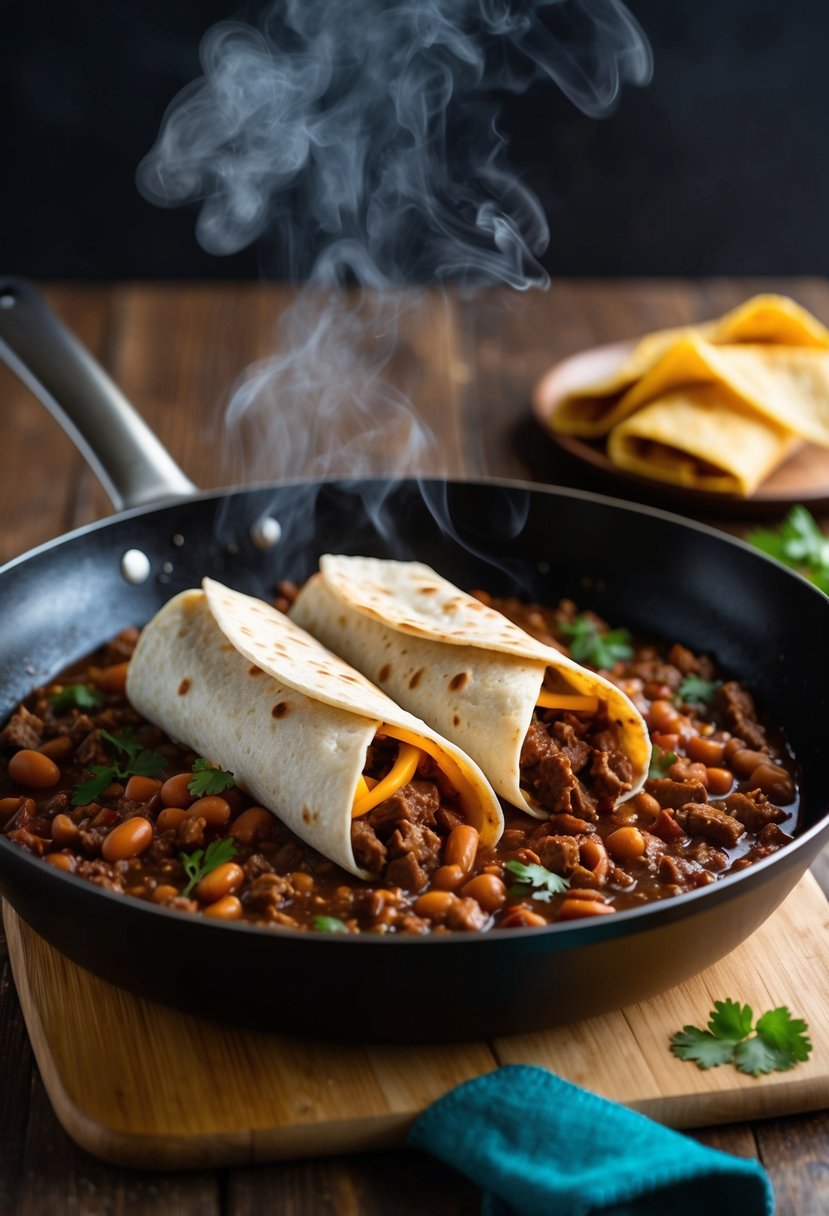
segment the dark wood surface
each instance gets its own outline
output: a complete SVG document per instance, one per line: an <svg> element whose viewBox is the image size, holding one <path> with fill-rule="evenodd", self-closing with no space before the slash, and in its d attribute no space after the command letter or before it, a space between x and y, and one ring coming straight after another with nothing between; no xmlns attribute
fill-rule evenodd
<svg viewBox="0 0 829 1216"><path fill-rule="evenodd" d="M292 369L282 366L272 415L249 420L243 434L230 434L221 422L232 382L271 351L277 318L295 303L291 290L253 285L50 285L48 300L117 380L187 473L202 488L322 471L318 454L332 454L326 470L444 472L456 476L496 475L601 488L565 462L530 416L531 385L558 358L594 344L718 314L758 290L778 290L792 295L829 323L829 285L823 279L567 282L555 284L547 295L483 294L473 301L427 293L400 298L396 348L384 374L398 395L387 396L376 410L396 411L403 393L432 432L411 444L411 427L399 423L393 437L369 433L365 416L334 414L316 430L294 415L277 439L277 449L263 456L261 429L283 409ZM29 1216L65 1211L80 1215L253 1216L266 1211L288 1216L361 1216L431 1212L432 1216L465 1216L480 1211L476 1187L425 1155L406 1150L214 1172L146 1175L102 1165L75 1147L54 1119L35 1067L5 957L0 971L0 1212ZM0 561L111 511L109 502L64 433L5 369L0 368ZM770 1172L780 1216L818 1216L829 1211L829 1112L698 1131L697 1137L716 1148L760 1159ZM829 859L825 855L814 869L829 894ZM738 533L744 526L733 520L708 520ZM324 385L308 390L319 401Z"/></svg>

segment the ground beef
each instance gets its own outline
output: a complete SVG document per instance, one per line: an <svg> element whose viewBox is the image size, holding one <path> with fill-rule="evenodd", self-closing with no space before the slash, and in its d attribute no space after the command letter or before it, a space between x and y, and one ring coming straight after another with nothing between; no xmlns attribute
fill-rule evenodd
<svg viewBox="0 0 829 1216"><path fill-rule="evenodd" d="M360 867L374 874L381 873L386 863L387 853L385 845L381 842L373 828L364 818L358 818L353 821L351 827L351 841L355 859Z"/></svg>
<svg viewBox="0 0 829 1216"><path fill-rule="evenodd" d="M270 918L272 913L282 907L293 896L294 892L291 882L284 876L272 874L263 874L253 880L243 898L245 907L253 913L264 918Z"/></svg>
<svg viewBox="0 0 829 1216"><path fill-rule="evenodd" d="M668 655L668 663L679 669L683 676L691 674L695 674L706 680L711 680L714 674L714 665L708 656L698 656L688 648L679 643L675 643L671 648Z"/></svg>
<svg viewBox="0 0 829 1216"><path fill-rule="evenodd" d="M696 802L703 803L707 802L707 793L705 787L699 782L680 782L667 778L652 778L645 783L645 791L657 799L661 808L676 809L690 802Z"/></svg>
<svg viewBox="0 0 829 1216"><path fill-rule="evenodd" d="M35 750L41 746L45 725L41 718L27 710L25 706L21 705L0 734L0 746L19 749L23 748Z"/></svg>
<svg viewBox="0 0 829 1216"><path fill-rule="evenodd" d="M104 749L100 733L97 729L93 729L85 737L76 750L74 759L77 764L87 766L94 764L99 765L107 765L108 757Z"/></svg>
<svg viewBox="0 0 829 1216"><path fill-rule="evenodd" d="M690 836L701 836L712 843L729 847L734 847L745 829L741 822L717 807L692 802L676 810L676 820Z"/></svg>
<svg viewBox="0 0 829 1216"><path fill-rule="evenodd" d="M652 684L665 685L673 692L677 690L683 678L683 674L677 667L670 663L665 663L657 658L641 659L628 665L626 675L641 678L645 684Z"/></svg>
<svg viewBox="0 0 829 1216"><path fill-rule="evenodd" d="M771 803L761 791L757 789L746 793L735 792L724 799L723 805L726 810L743 824L748 832L755 834L761 831L767 824L780 822L786 818L786 812Z"/></svg>
<svg viewBox="0 0 829 1216"><path fill-rule="evenodd" d="M586 766L590 759L591 749L589 745L583 738L579 738L572 722L564 720L552 722L551 729L551 734L561 750L567 757L574 773L578 773Z"/></svg>
<svg viewBox="0 0 829 1216"><path fill-rule="evenodd" d="M757 750L765 749L767 745L766 734L764 729L757 720L756 709L751 694L735 681L725 682L717 691L716 698L721 714L727 728L735 735L743 739L750 748Z"/></svg>
<svg viewBox="0 0 829 1216"><path fill-rule="evenodd" d="M531 838L533 843L539 837L553 832L557 834L573 836L574 835L588 834L591 830L592 823L586 819L583 819L573 815L561 813L551 815L548 820L538 828Z"/></svg>

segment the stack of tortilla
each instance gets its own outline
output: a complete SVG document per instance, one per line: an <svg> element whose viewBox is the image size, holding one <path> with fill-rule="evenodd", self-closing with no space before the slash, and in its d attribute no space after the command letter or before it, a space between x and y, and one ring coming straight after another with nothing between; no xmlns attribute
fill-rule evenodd
<svg viewBox="0 0 829 1216"><path fill-rule="evenodd" d="M794 301L777 295L758 295L717 320L691 326L660 331L644 336L611 373L550 403L546 381L539 385L537 397L554 432L586 439L606 438L608 458L620 468L676 485L711 492L747 496L805 440L829 448L829 330Z"/></svg>

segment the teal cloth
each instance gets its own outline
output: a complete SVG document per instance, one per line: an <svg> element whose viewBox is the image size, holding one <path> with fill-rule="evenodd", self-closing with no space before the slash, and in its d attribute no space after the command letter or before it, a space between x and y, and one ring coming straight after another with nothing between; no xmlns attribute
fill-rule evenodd
<svg viewBox="0 0 829 1216"><path fill-rule="evenodd" d="M466 1175L484 1189L483 1216L711 1216L774 1216L774 1199L768 1177L758 1162L721 1153L536 1067L507 1066L459 1086L427 1109L410 1130L407 1143L431 1153Z"/></svg>

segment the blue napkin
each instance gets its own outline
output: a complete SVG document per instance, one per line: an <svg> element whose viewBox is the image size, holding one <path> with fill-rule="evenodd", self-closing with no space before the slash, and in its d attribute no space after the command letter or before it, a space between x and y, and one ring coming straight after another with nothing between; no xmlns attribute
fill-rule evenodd
<svg viewBox="0 0 829 1216"><path fill-rule="evenodd" d="M408 1144L431 1152L484 1188L483 1216L720 1216L773 1216L774 1200L768 1177L758 1162L720 1153L632 1111L563 1080L539 1067L507 1066L459 1086L427 1109L410 1130Z"/></svg>

